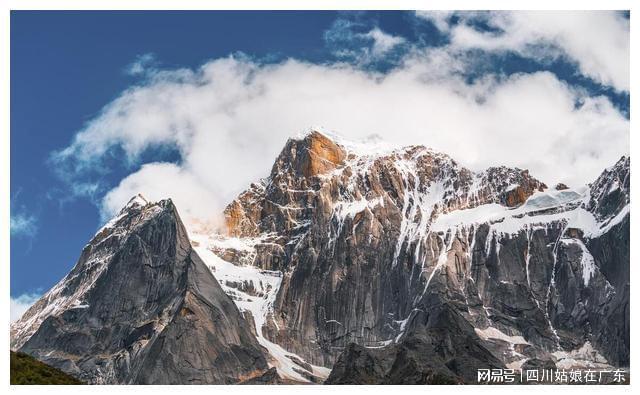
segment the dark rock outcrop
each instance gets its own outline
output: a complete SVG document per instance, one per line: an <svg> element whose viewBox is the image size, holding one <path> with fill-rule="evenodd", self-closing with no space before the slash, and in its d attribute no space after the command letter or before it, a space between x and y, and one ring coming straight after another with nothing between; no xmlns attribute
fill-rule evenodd
<svg viewBox="0 0 640 395"><path fill-rule="evenodd" d="M350 344L337 360L326 384L455 384L475 381L478 369L496 369L506 367L483 344L471 325L453 307L443 304L427 313L420 311L414 315L402 342L384 348L365 348L354 343Z"/></svg>
<svg viewBox="0 0 640 395"><path fill-rule="evenodd" d="M550 190L526 170L501 166L474 173L448 156L421 146L382 150L362 150L314 131L302 138L289 140L277 159L268 178L253 184L226 208L226 235L195 234L190 242L170 200L154 204L134 201L86 247L74 270L12 326L12 345L91 382L124 383L240 383L285 384L296 380L318 382L332 368L327 384L364 383L468 383L476 381L477 369L530 366L629 366L629 158L623 158L594 181L587 194L560 187Z"/></svg>
<svg viewBox="0 0 640 395"><path fill-rule="evenodd" d="M521 367L522 370L556 370L557 366L553 360L549 359L544 360L536 358L532 358L525 361Z"/></svg>
<svg viewBox="0 0 640 395"><path fill-rule="evenodd" d="M191 247L187 234L170 199L149 205L138 197L125 208L115 222L100 231L85 248L77 264L67 277L32 307L12 329L14 347L89 383L134 384L234 383L262 374L268 367L261 348L232 300L224 293L212 274Z"/></svg>
<svg viewBox="0 0 640 395"><path fill-rule="evenodd" d="M625 367L629 360L610 357L626 346L629 332L619 314L625 314L625 276L629 267L624 227L618 237L604 222L629 207L602 194L597 207L572 190L550 191L525 170L497 166L475 174L445 155L420 146L373 154L359 152L342 147L347 157L330 170L311 177L304 174L300 160L286 160L307 149L310 137L289 141L268 177L232 203L235 211L251 218L250 225L231 229L240 238L270 233L269 244L255 246L257 252L241 262L285 273L266 336L315 364L330 367L352 342L363 347L379 347L405 339L403 326L416 309L430 310L433 296L452 305L473 326L486 335L481 340L505 365L532 358L553 358L553 353L578 349L588 340L613 363ZM444 226L438 223L446 214L477 208L479 213L490 204L505 206L501 216ZM592 187L598 191L614 173L622 185L629 185L623 170L608 170ZM575 223L577 216L591 217L600 229L584 229ZM604 244L621 252L598 252L597 244L607 239ZM604 318L618 314L616 323ZM599 340L602 336L609 337L609 344ZM628 167L628 159L617 164ZM602 213L604 206L614 208Z"/></svg>
<svg viewBox="0 0 640 395"><path fill-rule="evenodd" d="M590 185L590 191L589 200L586 208L597 216L600 221L610 219L617 215L629 204L630 198L630 157L622 157L617 163L603 172L594 183Z"/></svg>

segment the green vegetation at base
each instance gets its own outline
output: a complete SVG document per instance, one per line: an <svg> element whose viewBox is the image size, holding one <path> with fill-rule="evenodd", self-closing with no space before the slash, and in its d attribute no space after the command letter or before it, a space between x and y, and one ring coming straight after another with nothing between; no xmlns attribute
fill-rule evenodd
<svg viewBox="0 0 640 395"><path fill-rule="evenodd" d="M39 361L32 357L23 353L10 351L10 384L15 385L44 384L42 385L75 385L83 383L75 378L57 369Z"/></svg>

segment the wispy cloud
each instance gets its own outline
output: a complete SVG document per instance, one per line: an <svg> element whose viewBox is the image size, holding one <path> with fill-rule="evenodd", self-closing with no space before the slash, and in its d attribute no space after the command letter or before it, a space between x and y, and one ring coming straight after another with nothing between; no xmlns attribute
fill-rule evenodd
<svg viewBox="0 0 640 395"><path fill-rule="evenodd" d="M135 76L139 76L144 74L152 69L156 61L155 55L151 53L146 53L136 57L135 61L134 61L125 68L125 72L130 75Z"/></svg>
<svg viewBox="0 0 640 395"><path fill-rule="evenodd" d="M10 302L10 322L12 323L21 318L24 313L42 296L34 293L26 293L15 297L11 297Z"/></svg>
<svg viewBox="0 0 640 395"><path fill-rule="evenodd" d="M28 207L21 198L23 192L22 188L18 187L11 196L10 205L10 233L11 237L17 237L29 239L33 239L37 235L39 227L39 209L34 210Z"/></svg>
<svg viewBox="0 0 640 395"><path fill-rule="evenodd" d="M12 213L10 219L10 230L11 236L16 236L33 237L36 235L38 228L37 223L37 219L34 215L30 215L25 213Z"/></svg>
<svg viewBox="0 0 640 395"><path fill-rule="evenodd" d="M450 29L450 21L455 11L445 10L428 10L430 11L423 10L420 11L416 11L416 16L425 20L429 21L435 25L437 29L443 32L448 32Z"/></svg>
<svg viewBox="0 0 640 395"><path fill-rule="evenodd" d="M382 30L371 21L358 18L339 18L332 24L331 28L325 32L324 37L326 44L333 53L338 59L362 66L367 66L382 61L389 61L394 60L393 53L394 50L401 50L402 45L407 41L402 37L393 35ZM402 51L400 51L396 54L396 60Z"/></svg>
<svg viewBox="0 0 640 395"><path fill-rule="evenodd" d="M459 50L476 49L487 51L514 51L525 57L538 58L565 56L578 65L579 72L601 84L611 86L620 91L630 91L630 48L629 19L618 11L508 11L486 12L462 12L422 11L415 14L419 17L431 21L440 30L450 35L451 47ZM456 16L457 23L453 23L452 15Z"/></svg>
<svg viewBox="0 0 640 395"><path fill-rule="evenodd" d="M375 57L383 56L397 46L405 42L404 38L386 33L377 27L360 36L372 40L371 54Z"/></svg>

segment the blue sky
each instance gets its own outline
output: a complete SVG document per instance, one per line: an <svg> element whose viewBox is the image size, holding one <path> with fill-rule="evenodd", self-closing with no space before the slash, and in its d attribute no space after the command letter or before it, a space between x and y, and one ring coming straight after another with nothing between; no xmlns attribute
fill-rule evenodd
<svg viewBox="0 0 640 395"><path fill-rule="evenodd" d="M135 81L125 70L140 54L153 53L164 65L196 67L208 59L242 51L261 57L286 54L318 59L325 57L322 32L329 27L336 17L336 13L316 13L310 18L300 14L271 14L234 12L189 13L45 12L14 12L11 16L11 206L12 218L32 218L28 231L11 236L11 293L16 295L47 290L66 274L74 264L81 250L100 225L99 211L91 199L71 196L48 162L49 154L69 143L76 132L106 104ZM116 172L107 183L116 183L123 173Z"/></svg>
<svg viewBox="0 0 640 395"><path fill-rule="evenodd" d="M68 272L95 231L133 193L142 192L155 199L173 195L188 217L212 217L245 185L268 172L270 165L286 138L318 123L355 140L374 134L398 144L421 143L446 151L473 169L501 163L529 168L545 180L584 183L628 150L629 89L628 84L628 13L557 13L552 15L380 12L57 12L12 12L11 25L11 296L25 302L49 289ZM171 176L188 197L171 187Z"/></svg>

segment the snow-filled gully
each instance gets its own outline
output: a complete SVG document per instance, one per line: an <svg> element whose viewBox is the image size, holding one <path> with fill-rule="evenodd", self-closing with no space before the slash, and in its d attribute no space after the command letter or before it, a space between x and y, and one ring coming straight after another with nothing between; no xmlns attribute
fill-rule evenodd
<svg viewBox="0 0 640 395"><path fill-rule="evenodd" d="M249 312L253 318L255 324L257 341L270 353L269 365L276 368L281 377L300 382L310 382L308 378L301 374L305 369L295 363L293 359L304 361L302 357L288 351L267 339L264 335L262 330L273 310L273 306L282 280L282 273L278 271L263 270L253 266L239 266L226 261L211 251L211 247L218 247L231 244L238 249L247 250L253 249L253 244L261 241L254 239L246 240L234 238L224 239L196 234L190 234L195 250L209 268L224 290L231 297L241 312ZM330 369L324 367L311 365L312 371L308 373L322 380L329 376ZM231 285L238 284L249 284L253 285L255 296Z"/></svg>

